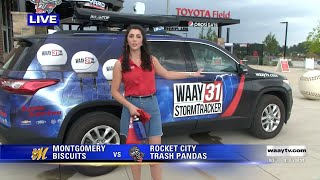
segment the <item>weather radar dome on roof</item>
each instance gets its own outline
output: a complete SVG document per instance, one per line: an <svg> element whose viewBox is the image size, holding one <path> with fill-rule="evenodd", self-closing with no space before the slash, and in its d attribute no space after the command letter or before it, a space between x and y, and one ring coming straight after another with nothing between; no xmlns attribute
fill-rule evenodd
<svg viewBox="0 0 320 180"><path fill-rule="evenodd" d="M145 12L145 4L141 2L138 2L134 4L133 9L135 14L144 14Z"/></svg>

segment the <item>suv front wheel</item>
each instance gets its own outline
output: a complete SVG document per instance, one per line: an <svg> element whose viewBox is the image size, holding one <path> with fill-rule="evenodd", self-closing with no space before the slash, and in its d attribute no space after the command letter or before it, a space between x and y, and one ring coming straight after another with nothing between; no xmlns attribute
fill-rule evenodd
<svg viewBox="0 0 320 180"><path fill-rule="evenodd" d="M263 95L260 99L255 112L253 121L250 130L253 135L259 138L264 139L269 139L274 137L281 131L285 118L285 109L283 103L277 96L271 95Z"/></svg>
<svg viewBox="0 0 320 180"><path fill-rule="evenodd" d="M120 123L120 119L112 114L105 112L92 112L80 117L72 126L67 136L66 140L66 144L120 144L122 141L119 135ZM118 166L101 166L94 164L88 166L78 165L80 166L74 166L74 169L81 174L88 176L98 176L106 174L112 172Z"/></svg>

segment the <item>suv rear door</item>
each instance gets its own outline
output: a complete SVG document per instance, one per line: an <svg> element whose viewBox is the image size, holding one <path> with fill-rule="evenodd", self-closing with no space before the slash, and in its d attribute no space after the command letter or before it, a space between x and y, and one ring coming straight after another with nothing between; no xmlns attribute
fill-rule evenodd
<svg viewBox="0 0 320 180"><path fill-rule="evenodd" d="M197 81L197 78L186 79L176 80L166 80L159 76L156 76L157 96L158 100L165 134L170 134L172 131L171 125L175 125L174 133L182 132L186 132L190 131L195 128L196 121L190 121L189 122L190 118L185 116L177 116L177 112L175 108L176 101L174 91L176 83L177 84L191 83ZM153 55L157 58L164 68L165 68L169 71L190 72L191 70L191 66L189 61L186 61L186 56L184 46L184 42L175 41L171 41L150 41L151 53Z"/></svg>
<svg viewBox="0 0 320 180"><path fill-rule="evenodd" d="M8 91L10 79L15 80L23 79L24 76L40 45L43 40L40 37L38 38L19 39L16 45L5 58L5 64L1 67L0 72L0 125L3 125L7 127L12 127L12 119L11 114L15 115L15 109L18 107L19 103L24 103L25 99L22 100L18 98L18 96ZM19 90L19 88L11 88L12 91Z"/></svg>

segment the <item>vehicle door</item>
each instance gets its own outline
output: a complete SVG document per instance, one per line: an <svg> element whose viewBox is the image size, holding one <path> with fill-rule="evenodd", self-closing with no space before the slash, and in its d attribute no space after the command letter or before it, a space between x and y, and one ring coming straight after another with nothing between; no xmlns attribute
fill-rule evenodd
<svg viewBox="0 0 320 180"><path fill-rule="evenodd" d="M186 47L189 51L188 57L190 58L194 73L199 69L204 68L203 73L204 77L200 77L197 82L191 85L190 89L198 90L192 93L195 95L188 99L184 99L183 103L184 103L187 109L192 109L185 115L190 117L190 119L197 119L197 129L210 129L216 120L229 120L238 119L237 124L243 125L241 118L247 122L246 117L245 119L247 108L239 112L239 107L240 100L244 100L243 94L248 95L249 90L243 93L244 86L245 74L239 74L239 63L235 60L233 56L229 54L224 50L216 45L197 42L186 43Z"/></svg>
<svg viewBox="0 0 320 180"><path fill-rule="evenodd" d="M177 131L181 130L186 131L193 129L195 126L196 121L190 121L189 117L185 116L180 116L177 107L179 104L176 99L177 95L176 86L176 84L192 83L198 80L195 78L175 80L167 80L159 76L156 76L157 98L159 103L162 121L165 126L175 125L179 124L179 128L174 129ZM184 44L183 42L171 41L150 41L151 49L151 53L157 58L164 68L165 68L169 71L190 72L191 68L190 63L187 62L185 53Z"/></svg>

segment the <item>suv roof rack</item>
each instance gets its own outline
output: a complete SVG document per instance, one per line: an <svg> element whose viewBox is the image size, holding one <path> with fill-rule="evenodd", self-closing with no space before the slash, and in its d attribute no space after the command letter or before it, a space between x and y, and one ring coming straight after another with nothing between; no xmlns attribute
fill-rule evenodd
<svg viewBox="0 0 320 180"><path fill-rule="evenodd" d="M149 31L153 31L153 28L158 27L170 27L175 26L184 27L188 27L190 21L196 22L200 22L217 23L219 26L235 24L239 24L241 20L233 19L207 18L205 17L191 17L171 15L156 15L136 14L115 12L77 7L75 5L74 10L73 17L61 20L61 23L71 24L75 24L80 25L78 29L81 29L86 26L98 26L112 28L117 28L121 31L126 28L132 24L138 24L146 28L149 28Z"/></svg>
<svg viewBox="0 0 320 180"><path fill-rule="evenodd" d="M126 29L129 25L134 24L138 24L146 28L150 28L162 26L186 26L189 24L186 22L181 22L178 16L158 15L131 14L127 13L123 13L108 11L97 10L93 9L81 8L75 7L74 14L73 18L77 20L83 26L101 26L114 27L122 29Z"/></svg>
<svg viewBox="0 0 320 180"><path fill-rule="evenodd" d="M112 31L108 30L98 31L88 30L84 31L74 30L67 30L63 31L58 31L53 34L72 34L76 35L79 34L83 35L84 34L88 34L92 35L93 34L103 34L108 33L112 34L110 33L117 34L123 34L126 32L120 31ZM162 35L175 36L181 36L176 34L165 32L148 31L146 33L150 35L159 35L164 36Z"/></svg>

